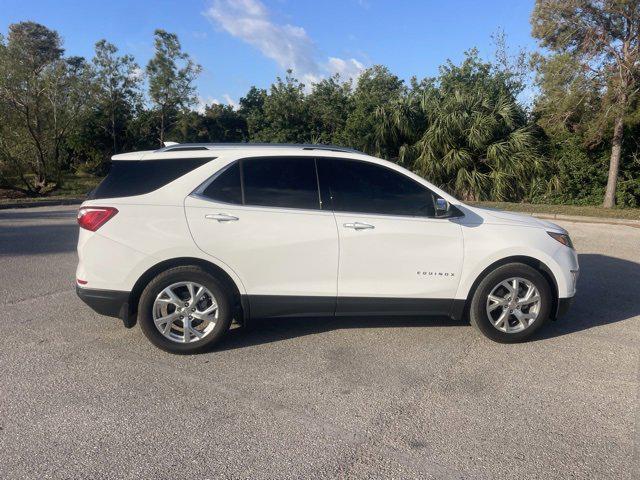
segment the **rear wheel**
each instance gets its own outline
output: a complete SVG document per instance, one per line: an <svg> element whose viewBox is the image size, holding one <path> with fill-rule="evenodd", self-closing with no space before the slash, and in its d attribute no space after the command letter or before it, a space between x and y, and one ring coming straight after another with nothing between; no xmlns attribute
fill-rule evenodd
<svg viewBox="0 0 640 480"><path fill-rule="evenodd" d="M548 321L551 312L552 300L552 293L548 282L542 274L528 265L517 263L513 263L499 267L484 278L477 287L470 308L471 323L477 327L484 335L493 340L506 343L523 341L527 339Z"/></svg>
<svg viewBox="0 0 640 480"><path fill-rule="evenodd" d="M186 354L199 352L211 346L221 338L229 328L232 318L230 294L213 276L197 266L174 267L160 274L149 283L141 295L138 310L139 320L143 333L153 344L162 349L174 353Z"/></svg>

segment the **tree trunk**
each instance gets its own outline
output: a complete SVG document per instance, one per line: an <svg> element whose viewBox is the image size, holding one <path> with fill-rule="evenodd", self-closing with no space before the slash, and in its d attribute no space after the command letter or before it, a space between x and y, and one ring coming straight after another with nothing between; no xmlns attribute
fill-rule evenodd
<svg viewBox="0 0 640 480"><path fill-rule="evenodd" d="M164 145L164 137L165 123L165 119L164 108L162 108L161 111L161 117L160 134L159 136L160 144L161 149Z"/></svg>
<svg viewBox="0 0 640 480"><path fill-rule="evenodd" d="M615 198L617 183L621 154L624 125L624 110L622 107L615 120L611 154L607 185L603 205L604 208L613 208L615 205Z"/></svg>
<svg viewBox="0 0 640 480"><path fill-rule="evenodd" d="M39 161L37 165L37 172L35 184L37 190L39 191L43 190L43 189L46 184L47 180L46 163L43 153L40 151L38 157Z"/></svg>
<svg viewBox="0 0 640 480"><path fill-rule="evenodd" d="M117 154L116 130L115 113L113 109L112 108L111 117L111 128L112 136L113 154Z"/></svg>

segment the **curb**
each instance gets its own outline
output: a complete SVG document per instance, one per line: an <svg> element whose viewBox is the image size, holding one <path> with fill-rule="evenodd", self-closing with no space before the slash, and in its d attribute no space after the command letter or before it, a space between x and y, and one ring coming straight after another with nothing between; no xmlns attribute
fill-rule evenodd
<svg viewBox="0 0 640 480"><path fill-rule="evenodd" d="M0 203L0 210L6 209L23 208L41 207L48 206L60 206L81 204L85 199L84 197L74 197L76 198L56 199L50 199L52 200L45 199L41 200L20 202L4 203Z"/></svg>
<svg viewBox="0 0 640 480"><path fill-rule="evenodd" d="M537 218L546 219L566 221L580 223L608 224L613 225L622 225L636 228L640 228L640 220L627 219L584 216L575 216L560 214L532 213L528 214Z"/></svg>

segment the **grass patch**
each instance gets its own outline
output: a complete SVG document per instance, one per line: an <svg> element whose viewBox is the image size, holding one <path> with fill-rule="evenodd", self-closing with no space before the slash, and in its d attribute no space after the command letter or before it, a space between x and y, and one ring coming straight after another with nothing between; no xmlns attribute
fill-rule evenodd
<svg viewBox="0 0 640 480"><path fill-rule="evenodd" d="M616 218L623 219L640 220L640 208L622 208L606 209L599 206L558 205L503 202L469 202L470 204L482 207L496 208L501 210L531 213L554 214L558 214L574 216L585 216L605 218Z"/></svg>
<svg viewBox="0 0 640 480"><path fill-rule="evenodd" d="M66 174L63 179L62 186L49 194L47 198L64 197L78 197L86 195L98 185L103 178L87 174Z"/></svg>
<svg viewBox="0 0 640 480"><path fill-rule="evenodd" d="M58 200L74 198L81 198L85 196L99 184L102 178L88 174L81 173L77 174L67 173L63 177L61 186L43 196L37 197L29 197L19 192L8 190L0 190L0 204L15 203L26 203L39 202L43 200Z"/></svg>

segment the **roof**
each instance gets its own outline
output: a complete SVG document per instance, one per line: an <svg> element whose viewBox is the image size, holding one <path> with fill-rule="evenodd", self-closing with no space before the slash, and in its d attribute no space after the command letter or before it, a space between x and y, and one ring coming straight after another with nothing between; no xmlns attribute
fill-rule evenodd
<svg viewBox="0 0 640 480"><path fill-rule="evenodd" d="M170 145L155 151L157 152L180 151L232 149L269 148L276 148L280 149L285 148L309 150L325 150L355 153L363 153L354 149L335 145L321 144L298 144L276 143L251 143L246 142L242 143L192 143L176 144Z"/></svg>
<svg viewBox="0 0 640 480"><path fill-rule="evenodd" d="M333 145L319 144L294 144L272 143L195 143L173 144L173 142L166 142L171 144L160 149L152 151L142 151L119 154L112 157L112 160L140 160L148 154L152 154L172 152L185 152L231 150L262 149L280 149L303 150L319 150L349 153L362 154L362 152L351 148Z"/></svg>

